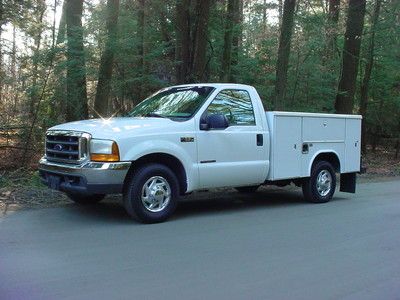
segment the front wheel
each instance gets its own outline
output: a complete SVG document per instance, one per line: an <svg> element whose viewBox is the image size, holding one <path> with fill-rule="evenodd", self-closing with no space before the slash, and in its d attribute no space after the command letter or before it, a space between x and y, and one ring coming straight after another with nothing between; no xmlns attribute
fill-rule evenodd
<svg viewBox="0 0 400 300"><path fill-rule="evenodd" d="M174 173L166 166L159 164L149 164L141 167L129 176L123 194L124 205L126 210L130 216L139 221L145 223L156 223L164 221L172 215L176 208L177 204L177 200L179 193L179 186L178 181Z"/></svg>
<svg viewBox="0 0 400 300"><path fill-rule="evenodd" d="M305 179L302 186L304 198L311 202L316 203L323 203L327 202L332 199L336 186L336 179L335 172L332 166L329 162L323 161L319 161L313 167L311 171L311 176Z"/></svg>

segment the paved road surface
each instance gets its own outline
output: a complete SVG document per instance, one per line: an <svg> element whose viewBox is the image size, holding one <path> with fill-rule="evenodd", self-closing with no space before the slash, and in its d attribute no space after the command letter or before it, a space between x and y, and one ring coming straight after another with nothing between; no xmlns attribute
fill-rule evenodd
<svg viewBox="0 0 400 300"><path fill-rule="evenodd" d="M280 189L259 191L256 196L242 197L235 193L213 195L211 200L182 203L173 219L166 223L153 225L141 225L130 221L119 203L104 203L91 208L74 206L17 212L0 220L0 299L364 299L400 299L400 181L360 184L356 195L338 193L332 202L320 205L308 204L302 200L300 192Z"/></svg>

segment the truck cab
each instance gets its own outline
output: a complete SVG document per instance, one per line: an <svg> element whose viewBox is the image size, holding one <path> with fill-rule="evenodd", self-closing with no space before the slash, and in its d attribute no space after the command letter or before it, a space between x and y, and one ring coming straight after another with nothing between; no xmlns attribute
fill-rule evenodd
<svg viewBox="0 0 400 300"><path fill-rule="evenodd" d="M125 208L132 217L143 222L160 222L166 220L175 210L179 196L198 190L221 187L234 187L243 192L254 192L261 184L289 184L293 182L302 187L306 197L313 202L325 202L331 199L336 185L335 173L343 173L343 191L355 190L355 174L360 169L360 142L361 116L278 112L265 112L262 102L255 88L247 85L233 84L190 84L170 87L160 90L143 101L124 117L107 119L103 118L66 123L50 128L46 135L46 153L39 163L39 171L43 182L51 188L63 191L75 202L83 204L95 203L101 200L105 194L122 193ZM315 174L317 167L321 169L319 173Z"/></svg>

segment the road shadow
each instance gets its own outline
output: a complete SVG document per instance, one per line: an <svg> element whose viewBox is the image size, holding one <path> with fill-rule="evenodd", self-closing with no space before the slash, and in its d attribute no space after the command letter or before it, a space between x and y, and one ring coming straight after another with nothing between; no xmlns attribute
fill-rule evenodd
<svg viewBox="0 0 400 300"><path fill-rule="evenodd" d="M292 187L286 188L263 187L255 193L247 194L242 194L233 189L226 189L212 190L208 192L197 192L181 198L176 211L172 219L177 220L195 215L210 215L224 213L228 213L252 210L265 209L281 208L293 206L314 205L304 199L301 190ZM107 197L104 201L92 206L70 205L65 208L69 211L68 215L75 214L75 217L86 219L86 221L96 221L123 224L137 223L132 220L126 212L123 206L121 194L116 196ZM347 198L335 197L332 201L342 200Z"/></svg>
<svg viewBox="0 0 400 300"><path fill-rule="evenodd" d="M84 206L82 205L74 204L68 207L72 215L76 213L77 217L89 219L92 221L98 221L102 222L123 224L134 223L125 210L122 203L122 197L112 196L97 204Z"/></svg>
<svg viewBox="0 0 400 300"><path fill-rule="evenodd" d="M243 211L263 209L278 207L285 207L299 205L307 205L300 192L295 190L273 189L262 189L255 193L245 194L239 193L234 190L203 192L195 193L182 199L175 214L176 218L180 218L193 215L199 215L221 213L230 213L233 211Z"/></svg>

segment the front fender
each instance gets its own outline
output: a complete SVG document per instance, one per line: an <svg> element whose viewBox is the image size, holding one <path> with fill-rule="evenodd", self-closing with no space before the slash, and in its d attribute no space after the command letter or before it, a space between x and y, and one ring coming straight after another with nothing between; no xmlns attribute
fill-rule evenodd
<svg viewBox="0 0 400 300"><path fill-rule="evenodd" d="M168 154L173 156L177 158L182 164L185 170L188 183L188 192L194 189L198 180L198 172L196 169L195 160L191 156L187 149L185 149L170 141L154 139L151 140L148 140L139 142L128 148L126 152L122 155L121 160L126 161L134 161L139 159L144 156L151 154L158 153Z"/></svg>

